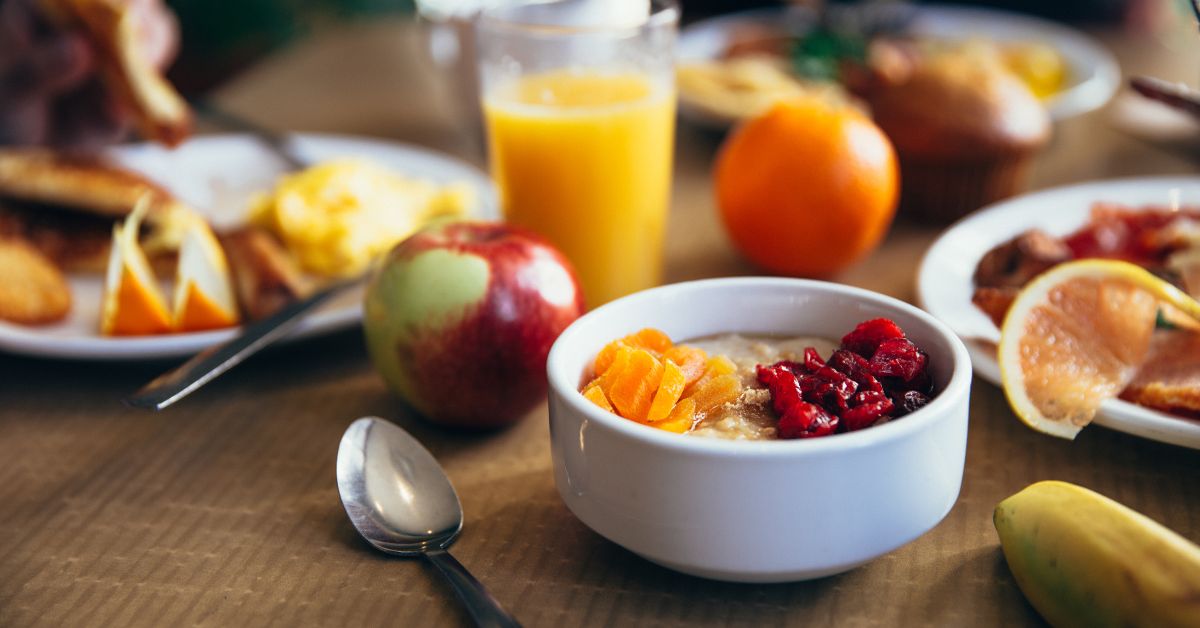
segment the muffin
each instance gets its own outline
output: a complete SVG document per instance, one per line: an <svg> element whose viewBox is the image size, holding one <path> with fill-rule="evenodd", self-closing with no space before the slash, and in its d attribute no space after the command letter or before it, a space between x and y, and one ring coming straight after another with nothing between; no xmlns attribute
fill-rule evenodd
<svg viewBox="0 0 1200 628"><path fill-rule="evenodd" d="M902 185L900 212L917 218L941 222L952 220L992 202L1013 195L1023 188L1031 159L1049 138L1050 122L1045 109L1028 87L993 57L957 54L932 55L917 65L905 81L880 87L867 96L876 122L891 139L899 157Z"/></svg>

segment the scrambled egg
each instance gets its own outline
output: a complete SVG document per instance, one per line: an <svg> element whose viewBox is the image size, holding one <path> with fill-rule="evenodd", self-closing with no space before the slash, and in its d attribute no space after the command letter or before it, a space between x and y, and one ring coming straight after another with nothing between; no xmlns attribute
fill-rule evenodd
<svg viewBox="0 0 1200 628"><path fill-rule="evenodd" d="M466 184L438 185L428 181L404 177L365 161L348 159L323 163L282 178L271 192L261 196L252 203L249 221L276 233L305 271L326 276L351 276L362 272L395 244L435 218L463 216L473 200L471 190Z"/></svg>

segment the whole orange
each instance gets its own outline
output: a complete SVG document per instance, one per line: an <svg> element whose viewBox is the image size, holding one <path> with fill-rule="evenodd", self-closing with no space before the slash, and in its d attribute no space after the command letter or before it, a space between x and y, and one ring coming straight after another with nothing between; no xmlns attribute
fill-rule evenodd
<svg viewBox="0 0 1200 628"><path fill-rule="evenodd" d="M874 250L887 231L896 208L899 183L897 160L889 139L866 115L847 105L814 99L785 101L740 126L727 138L717 157L714 174L718 205L727 231L737 248L754 263L778 274L819 277L833 274Z"/></svg>

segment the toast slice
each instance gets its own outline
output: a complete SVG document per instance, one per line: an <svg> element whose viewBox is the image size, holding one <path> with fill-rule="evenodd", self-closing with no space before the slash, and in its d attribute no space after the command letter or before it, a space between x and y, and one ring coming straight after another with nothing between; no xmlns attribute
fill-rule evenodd
<svg viewBox="0 0 1200 628"><path fill-rule="evenodd" d="M307 295L312 289L311 281L302 273L296 261L270 232L258 227L248 226L222 234L220 238L233 273L235 286L243 312L248 319L255 320L268 316L284 306Z"/></svg>

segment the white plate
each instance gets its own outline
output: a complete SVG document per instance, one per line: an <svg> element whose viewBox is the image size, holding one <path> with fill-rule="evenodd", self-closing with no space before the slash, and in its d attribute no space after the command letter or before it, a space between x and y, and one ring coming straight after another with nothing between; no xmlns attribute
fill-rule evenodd
<svg viewBox="0 0 1200 628"><path fill-rule="evenodd" d="M1100 108L1112 97L1120 83L1120 69L1113 55L1099 43L1079 31L1042 19L1001 11L945 5L915 6L915 17L910 30L913 34L945 39L963 39L977 36L999 41L1045 42L1053 45L1062 56L1070 69L1067 86L1045 103L1053 120L1063 120ZM765 9L745 12L699 21L683 29L678 42L678 54L681 62L710 60L719 57L727 47L732 34L741 26L762 24L777 27L782 23L790 32L802 31L811 20L806 9ZM681 100L681 115L706 126L729 126L729 121L698 110Z"/></svg>
<svg viewBox="0 0 1200 628"><path fill-rule="evenodd" d="M150 143L113 148L111 155L116 161L142 173L164 186L209 219L217 228L237 225L243 218L251 195L269 189L285 170L281 161L256 140L244 134L196 137L173 151ZM118 338L104 337L97 334L102 287L101 276L70 276L73 301L72 311L65 321L52 326L28 327L0 322L0 351L47 357L104 360L161 358L186 356L235 336L236 329L142 337ZM427 179L438 183L465 182L476 190L477 203L470 213L479 218L498 217L498 200L490 180L475 167L429 150L396 143L341 136L302 134L295 136L295 148L299 154L313 163L339 157L361 157L409 176ZM349 292L314 311L288 337L302 338L351 327L361 321L361 290Z"/></svg>
<svg viewBox="0 0 1200 628"><path fill-rule="evenodd" d="M1200 177L1163 177L1126 179L1087 183L1031 193L996 204L972 214L953 225L932 245L921 264L918 275L918 298L922 307L953 329L967 344L976 373L986 380L1000 386L1000 375L993 344L999 340L999 331L989 318L970 302L974 288L972 276L979 259L994 246L1034 226L1057 235L1068 234L1086 224L1093 202L1108 201L1137 207L1151 205L1168 206L1177 202L1184 205L1200 206ZM1111 400L1103 404L1094 422L1109 428L1154 440L1200 449L1200 421L1173 416L1119 400Z"/></svg>

